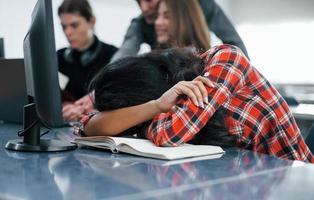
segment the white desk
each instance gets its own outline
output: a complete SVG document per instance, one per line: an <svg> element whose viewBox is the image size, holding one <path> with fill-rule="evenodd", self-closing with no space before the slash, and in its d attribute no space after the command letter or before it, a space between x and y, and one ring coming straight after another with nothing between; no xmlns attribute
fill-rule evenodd
<svg viewBox="0 0 314 200"><path fill-rule="evenodd" d="M221 158L189 162L171 165L158 164L152 159L144 159L140 157L123 154L115 154L105 151L98 151L80 148L73 151L47 153L21 152L11 151L4 148L5 143L9 140L17 138L16 133L22 126L7 124L0 124L0 199L50 200L69 199L87 200L92 199L126 199L130 200L149 199L188 199L240 199L269 200L277 199L294 200L313 199L314 193L313 187L314 183L314 164L305 164L299 161L290 161L271 156L237 148L225 148L226 153ZM46 135L48 137L58 136L58 132L53 132Z"/></svg>

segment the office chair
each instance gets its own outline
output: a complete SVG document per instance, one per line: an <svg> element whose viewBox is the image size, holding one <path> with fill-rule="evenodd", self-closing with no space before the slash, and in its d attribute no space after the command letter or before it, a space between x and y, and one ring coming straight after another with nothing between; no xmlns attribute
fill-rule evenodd
<svg viewBox="0 0 314 200"><path fill-rule="evenodd" d="M305 142L308 146L312 153L314 153L314 125L312 125L308 132L307 136L305 140Z"/></svg>
<svg viewBox="0 0 314 200"><path fill-rule="evenodd" d="M5 58L4 45L4 39L2 38L0 38L0 59L3 58Z"/></svg>
<svg viewBox="0 0 314 200"><path fill-rule="evenodd" d="M283 96L283 97L289 106L295 106L299 105L299 103L294 97L288 96Z"/></svg>

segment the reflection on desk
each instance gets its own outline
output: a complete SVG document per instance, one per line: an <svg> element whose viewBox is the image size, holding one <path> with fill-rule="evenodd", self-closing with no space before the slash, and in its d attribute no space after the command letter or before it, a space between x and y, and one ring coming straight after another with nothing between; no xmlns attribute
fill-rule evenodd
<svg viewBox="0 0 314 200"><path fill-rule="evenodd" d="M288 199L304 199L314 195L312 187L314 183L314 177L308 174L314 174L314 165L284 160L273 157L235 148L225 149L226 153L222 157L218 158L179 163L170 165L166 163L151 159L138 157L125 154L112 154L108 152L96 151L85 149L78 149L74 151L55 153L32 153L8 151L3 148L6 140L15 138L15 132L19 127L12 125L0 125L0 143L2 147L0 154L0 162L5 164L0 165L0 199L106 199L217 199L280 199L284 197Z"/></svg>

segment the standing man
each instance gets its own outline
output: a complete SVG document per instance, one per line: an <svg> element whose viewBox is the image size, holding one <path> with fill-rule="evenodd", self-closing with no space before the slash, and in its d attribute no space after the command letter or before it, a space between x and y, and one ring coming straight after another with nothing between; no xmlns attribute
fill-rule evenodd
<svg viewBox="0 0 314 200"><path fill-rule="evenodd" d="M143 14L132 20L130 25L125 36L123 43L119 50L113 57L111 60L111 62L123 57L131 55L135 55L138 53L141 44L146 43L150 45L152 49L156 48L157 44L155 31L154 24L158 11L158 5L160 0L136 0L138 3ZM208 25L210 31L214 32L217 37L222 40L223 43L230 44L237 46L248 56L248 54L244 44L234 27L222 10L214 0L199 0L202 9Z"/></svg>

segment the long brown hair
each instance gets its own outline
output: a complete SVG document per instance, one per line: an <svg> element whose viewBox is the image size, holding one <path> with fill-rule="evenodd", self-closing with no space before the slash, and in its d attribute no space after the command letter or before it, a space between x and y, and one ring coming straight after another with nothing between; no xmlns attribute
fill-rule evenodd
<svg viewBox="0 0 314 200"><path fill-rule="evenodd" d="M204 51L208 50L211 46L210 45L210 36L209 29L206 22L205 17L198 1L199 0L160 0L165 3L170 17L170 39L169 44L178 47L194 46L199 50Z"/></svg>

